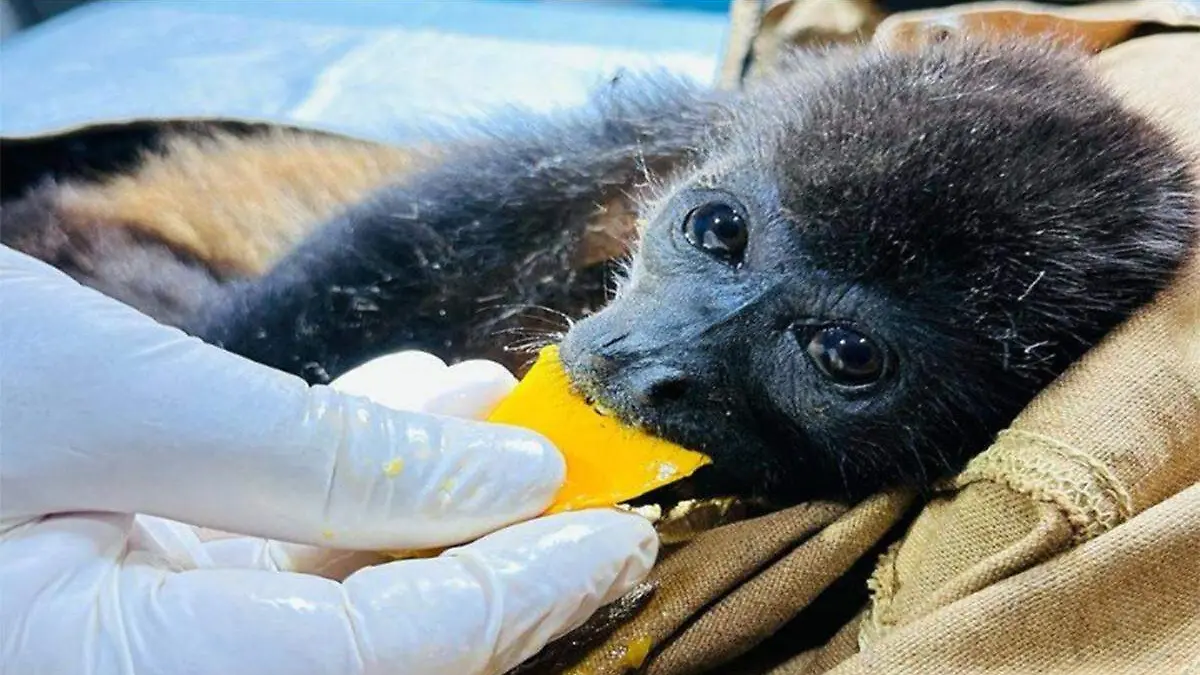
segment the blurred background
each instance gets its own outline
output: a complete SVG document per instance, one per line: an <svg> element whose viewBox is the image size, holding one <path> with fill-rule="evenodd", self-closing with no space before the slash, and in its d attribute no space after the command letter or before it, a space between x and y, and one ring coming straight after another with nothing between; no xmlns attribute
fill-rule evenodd
<svg viewBox="0 0 1200 675"><path fill-rule="evenodd" d="M578 104L599 84L621 73L663 69L700 82L715 82L730 41L730 0L0 0L3 34L0 64L0 135L9 138L49 134L86 125L141 119L237 119L299 126L387 142L406 141L447 120L478 116L511 105L538 110ZM820 11L868 5L887 13L955 4L955 0L799 0L792 7ZM773 0L740 0L774 7Z"/></svg>
<svg viewBox="0 0 1200 675"><path fill-rule="evenodd" d="M0 0L0 38L37 24L76 7L92 3L99 0ZM657 9L724 14L728 9L728 0L490 0L495 2L554 3L586 4L616 6L630 8ZM888 0L880 4L890 11L954 4L955 0ZM210 3L249 4L271 2L275 0L202 0ZM376 4L389 2L393 4L411 3L429 5L426 0L377 0ZM437 0L445 4L459 0ZM152 2L155 0L135 0L142 2Z"/></svg>
<svg viewBox="0 0 1200 675"><path fill-rule="evenodd" d="M99 121L154 118L239 118L298 125L384 141L395 141L421 134L423 126L451 117L484 113L509 104L541 109L578 103L599 81L626 70L666 69L700 81L711 81L718 67L728 30L729 0L2 0L5 36L0 54L0 133L9 137L48 133Z"/></svg>
<svg viewBox="0 0 1200 675"><path fill-rule="evenodd" d="M18 31L30 27L76 7L98 1L96 0L0 0L0 38L5 38ZM727 2L723 0L495 0L510 2L589 2L593 4L621 5L651 8L724 13L727 9ZM248 4L257 0L207 0L211 2L219 2ZM402 3L410 0L389 0L394 3ZM139 0L143 2L151 2L155 0ZM442 2L452 2L456 0L442 0Z"/></svg>

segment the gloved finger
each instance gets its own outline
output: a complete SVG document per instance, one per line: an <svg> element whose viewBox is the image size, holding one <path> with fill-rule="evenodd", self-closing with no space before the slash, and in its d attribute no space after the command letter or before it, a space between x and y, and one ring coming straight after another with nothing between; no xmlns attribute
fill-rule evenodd
<svg viewBox="0 0 1200 675"><path fill-rule="evenodd" d="M365 397L387 407L472 419L483 419L517 383L516 378L500 364L484 360L470 360L448 366L435 356L424 352L404 351L375 359L348 372L331 383L331 387L341 392Z"/></svg>
<svg viewBox="0 0 1200 675"><path fill-rule="evenodd" d="M134 519L128 538L128 547L132 550L139 550L170 559L182 567L212 567L214 564L196 530L188 525L162 518L138 514Z"/></svg>
<svg viewBox="0 0 1200 675"><path fill-rule="evenodd" d="M502 530L470 545L448 551L436 559L401 562L362 570L345 581L347 593L361 618L360 631L364 661L383 672L405 654L424 653L421 673L505 673L535 653L550 641L579 626L598 609L626 594L650 572L658 552L658 537L649 522L638 516L607 509L551 515ZM397 626L390 618L406 612L420 621ZM419 626L428 618L441 625L432 629ZM392 577L392 570L410 570L405 577ZM456 623L442 618L462 616Z"/></svg>
<svg viewBox="0 0 1200 675"><path fill-rule="evenodd" d="M253 537L233 537L202 543L203 555L207 562L203 567L216 568L258 569L267 571L304 573L339 580L367 566L385 563L390 559L383 554L367 551L343 550L297 544Z"/></svg>
<svg viewBox="0 0 1200 675"><path fill-rule="evenodd" d="M390 559L383 554L366 551L350 551L295 544L256 537L228 535L204 541L195 527L165 519L142 515L138 515L134 520L128 542L128 549L142 551L168 559L181 568L200 568L207 569L230 568L298 572L339 580L366 566L386 562Z"/></svg>
<svg viewBox="0 0 1200 675"><path fill-rule="evenodd" d="M330 386L336 390L350 395L366 397L382 405L398 410L421 411L429 397L429 387L443 376L448 366L438 357L426 352L409 350L390 354L371 360L345 373L331 382Z"/></svg>
<svg viewBox="0 0 1200 675"><path fill-rule="evenodd" d="M425 412L468 419L484 419L517 384L517 380L507 369L495 362L483 360L471 360L458 363L450 367L443 378L431 392L422 409Z"/></svg>
<svg viewBox="0 0 1200 675"><path fill-rule="evenodd" d="M546 439L521 429L387 409L364 399L342 395L203 344L80 285L50 267L8 249L0 248L0 302L6 313L0 329L4 461L0 465L5 517L84 511L143 513L229 532L346 549L428 548L463 542L543 512L565 477L564 459Z"/></svg>
<svg viewBox="0 0 1200 675"><path fill-rule="evenodd" d="M331 383L331 387L344 393L362 396L389 407L470 418L483 418L516 385L516 378L498 363L480 360L465 361L449 366L432 354L418 351L404 351L375 359L353 370ZM206 543L203 547L211 566L301 572L339 580L364 567L386 561L386 557L378 553L302 545L254 537L237 537Z"/></svg>
<svg viewBox="0 0 1200 675"><path fill-rule="evenodd" d="M483 418L516 384L516 378L498 363L481 360L465 361L449 366L432 354L418 351L404 351L371 360L332 382L330 386L339 392L365 397L387 407L469 418ZM366 551L351 551L283 542L254 537L236 537L206 543L203 547L211 566L301 572L339 580L361 568L386 561L386 556ZM407 381L421 386L399 385Z"/></svg>
<svg viewBox="0 0 1200 675"><path fill-rule="evenodd" d="M434 355L418 351L405 351L376 359L352 371L331 385L345 393L364 396L382 404L440 414L485 415L515 385L516 379L499 364L487 361L468 361L448 366ZM232 568L298 572L339 580L360 569L388 561L387 556L374 552L337 549L288 543L259 537L231 536L203 542L191 525L140 514L135 520L129 546L165 556L180 563L198 568ZM419 387L397 386L406 380L438 383L422 391ZM407 399L393 396L398 392L409 395Z"/></svg>
<svg viewBox="0 0 1200 675"><path fill-rule="evenodd" d="M256 675L263 673L372 675L385 673L483 675L504 672L555 637L577 626L601 605L624 594L646 575L657 553L657 539L650 525L636 516L612 511L562 514L521 524L436 559L393 563L360 571L342 584L307 575L240 570L201 570L173 572L146 564L77 570L40 581L0 608L7 634L21 637L1 642L5 666L21 673L102 671L105 666L137 673ZM18 583L7 577L0 582L5 589ZM55 593L36 593L36 589L54 587Z"/></svg>

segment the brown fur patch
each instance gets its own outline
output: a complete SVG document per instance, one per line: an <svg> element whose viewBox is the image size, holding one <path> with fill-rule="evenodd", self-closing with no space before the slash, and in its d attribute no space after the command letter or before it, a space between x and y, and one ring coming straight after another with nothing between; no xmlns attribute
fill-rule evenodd
<svg viewBox="0 0 1200 675"><path fill-rule="evenodd" d="M242 275L258 275L314 228L348 204L363 198L368 192L401 177L419 164L416 151L335 137L293 131L277 130L246 139L220 133L211 138L174 136L166 141L162 150L148 154L134 171L94 183L69 183L59 186L57 196L58 210L71 220L127 227L209 263L215 269Z"/></svg>
<svg viewBox="0 0 1200 675"><path fill-rule="evenodd" d="M433 153L305 132L275 130L249 139L221 133L211 137L169 137L161 151L147 154L135 171L93 183L68 183L58 187L58 210L68 220L125 226L207 262L216 271L251 276L259 274L317 226L374 189L399 179L433 159ZM623 198L600 206L582 244L582 267L624 254L637 216Z"/></svg>
<svg viewBox="0 0 1200 675"><path fill-rule="evenodd" d="M65 214L58 207L58 186L47 182L21 199L5 204L0 214L0 240L6 245L52 265L81 283L134 307L164 323L179 324L220 292L220 282L206 263L159 240L142 235L128 224L90 220L83 214Z"/></svg>

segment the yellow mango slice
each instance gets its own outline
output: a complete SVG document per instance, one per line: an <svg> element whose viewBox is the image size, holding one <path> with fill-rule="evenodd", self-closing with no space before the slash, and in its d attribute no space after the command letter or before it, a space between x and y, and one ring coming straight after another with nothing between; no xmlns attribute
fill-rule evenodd
<svg viewBox="0 0 1200 675"><path fill-rule="evenodd" d="M712 461L709 457L620 424L616 419L601 414L574 393L555 346L543 348L534 365L514 389L487 418L490 422L524 427L540 433L558 447L566 461L566 481L545 513L613 506L687 477Z"/></svg>
<svg viewBox="0 0 1200 675"><path fill-rule="evenodd" d="M555 346L543 348L534 365L514 389L486 419L491 422L523 427L538 432L556 445L565 458L566 472L564 484L545 513L613 506L689 476L712 461L709 457L620 424L616 419L601 414L574 393ZM388 551L391 558L423 558L437 555L444 549Z"/></svg>

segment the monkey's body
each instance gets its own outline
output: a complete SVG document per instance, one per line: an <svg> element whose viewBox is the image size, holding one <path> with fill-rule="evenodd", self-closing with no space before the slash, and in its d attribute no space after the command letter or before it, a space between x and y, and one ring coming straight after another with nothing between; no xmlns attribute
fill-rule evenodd
<svg viewBox="0 0 1200 675"><path fill-rule="evenodd" d="M255 264L231 265L149 228L68 209L65 188L52 187L4 210L4 242L58 263L85 281L237 353L321 383L385 351L419 347L449 357L499 356L510 307L544 306L575 317L606 302L603 269L613 238L627 239L635 203L645 202L641 244L611 305L568 330L562 354L578 387L624 418L715 457L715 467L691 485L701 493L734 492L779 504L816 497L854 497L895 483L926 484L980 450L1047 383L1167 284L1195 241L1196 183L1168 138L1125 109L1090 78L1077 58L1037 47L946 44L915 54L830 56L795 62L783 75L741 93L714 92L670 80L617 81L583 109L561 116L520 118L489 136L441 146L437 156L393 158L343 190L339 172L298 172L286 180L328 186L333 196L272 228L245 229L274 243L253 246ZM101 265L79 244L111 239L105 228L141 233L109 247ZM168 182L167 190L220 199L237 197L215 187ZM341 202L347 210L316 227Z"/></svg>
<svg viewBox="0 0 1200 675"><path fill-rule="evenodd" d="M3 204L3 243L51 262L85 284L97 288L166 323L179 324L218 297L224 284L259 276L292 247L340 209L415 168L419 158L410 151L341 138L294 131L273 130L245 135L191 128L162 135L134 166L97 181L75 176L89 172L76 169L60 182L45 180L30 184L19 198Z"/></svg>

